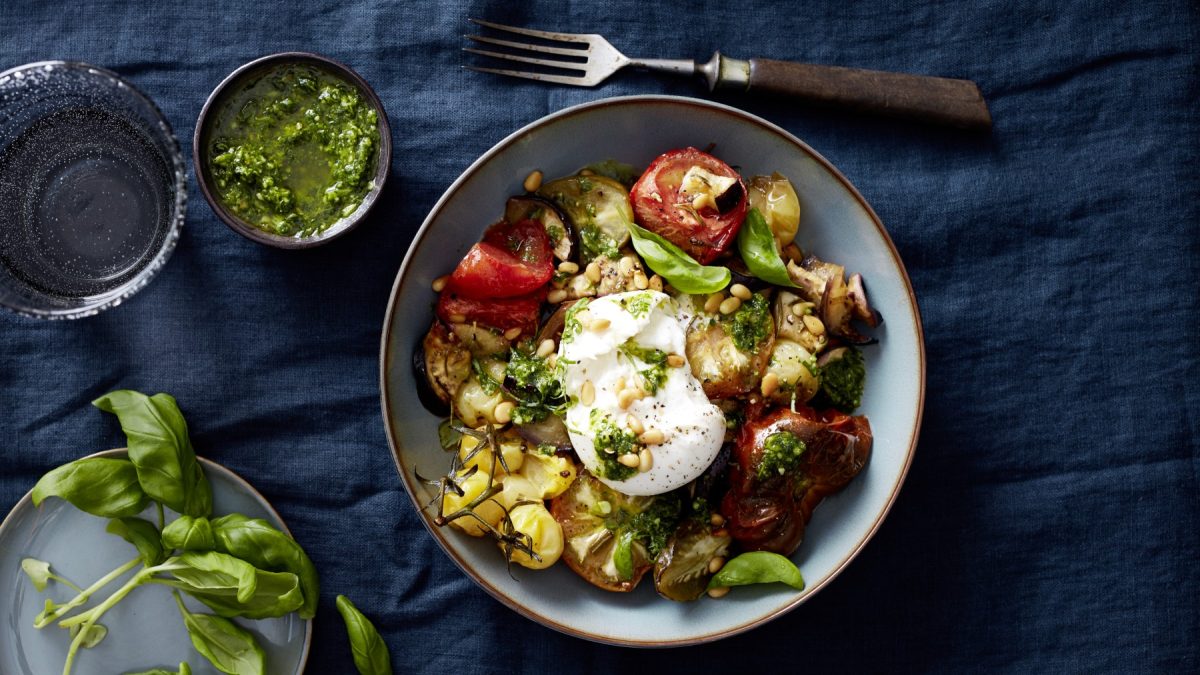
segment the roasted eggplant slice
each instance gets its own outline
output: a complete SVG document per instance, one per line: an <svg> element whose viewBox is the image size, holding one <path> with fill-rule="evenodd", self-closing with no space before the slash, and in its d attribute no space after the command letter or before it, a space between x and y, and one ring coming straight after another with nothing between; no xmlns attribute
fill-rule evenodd
<svg viewBox="0 0 1200 675"><path fill-rule="evenodd" d="M462 384L470 375L471 353L454 334L450 333L443 322L434 321L421 346L414 354L413 365L417 377L419 397L425 407L435 414L442 416L449 414L450 402Z"/></svg>
<svg viewBox="0 0 1200 675"><path fill-rule="evenodd" d="M508 222L515 223L528 219L536 220L544 225L550 241L554 257L562 261L570 260L574 253L576 235L571 224L562 212L554 203L536 196L511 197L506 204L504 219Z"/></svg>
<svg viewBox="0 0 1200 675"><path fill-rule="evenodd" d="M628 226L634 219L628 191L618 182L612 179L596 175L585 176L577 175L555 180L542 186L537 194L558 206L572 226L578 239L581 263L586 263L602 255L607 255L611 258L630 238Z"/></svg>

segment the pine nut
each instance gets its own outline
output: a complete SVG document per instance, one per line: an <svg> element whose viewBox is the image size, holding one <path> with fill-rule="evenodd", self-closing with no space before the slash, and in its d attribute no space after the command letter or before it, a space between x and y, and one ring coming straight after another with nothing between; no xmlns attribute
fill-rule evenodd
<svg viewBox="0 0 1200 675"><path fill-rule="evenodd" d="M570 261L564 261L558 265L558 271L559 271L565 274L575 274L579 271L579 267L577 263Z"/></svg>
<svg viewBox="0 0 1200 675"><path fill-rule="evenodd" d="M543 340L539 345L536 353L539 358L546 358L557 349L554 340L549 338Z"/></svg>
<svg viewBox="0 0 1200 675"><path fill-rule="evenodd" d="M633 273L634 269L634 261L632 257L624 256L618 261L618 269L622 277L626 277Z"/></svg>
<svg viewBox="0 0 1200 675"><path fill-rule="evenodd" d="M539 170L534 170L526 177L523 183L523 186L526 192L534 192L540 188L543 178L543 173Z"/></svg>
<svg viewBox="0 0 1200 675"><path fill-rule="evenodd" d="M634 273L633 279L635 287L639 290L646 290L649 286L649 281L644 273L639 270Z"/></svg>
<svg viewBox="0 0 1200 675"><path fill-rule="evenodd" d="M563 289L556 289L550 291L547 295L547 301L552 304L559 304L568 298L568 292Z"/></svg>
<svg viewBox="0 0 1200 675"><path fill-rule="evenodd" d="M801 302L796 302L791 307L791 312L796 316L801 317L808 313L811 305L811 303Z"/></svg>
<svg viewBox="0 0 1200 675"><path fill-rule="evenodd" d="M636 415L628 414L626 422L631 432L639 436L645 431L644 425L640 419Z"/></svg>
<svg viewBox="0 0 1200 675"><path fill-rule="evenodd" d="M741 307L741 300L736 297L729 297L720 303L719 310L721 313L726 315L731 314Z"/></svg>
<svg viewBox="0 0 1200 675"><path fill-rule="evenodd" d="M601 271L599 265L594 262L590 262L585 269L585 277L594 284L599 284L601 277Z"/></svg>
<svg viewBox="0 0 1200 675"><path fill-rule="evenodd" d="M500 403L495 407L493 415L497 423L502 424L506 424L511 421L511 417L516 404L510 401L505 401Z"/></svg>
<svg viewBox="0 0 1200 675"><path fill-rule="evenodd" d="M767 374L762 378L761 387L762 396L770 396L776 392L780 386L780 381L779 377L776 373L772 372Z"/></svg>
<svg viewBox="0 0 1200 675"><path fill-rule="evenodd" d="M752 294L749 288L742 284L738 283L732 285L730 288L730 294L744 301L751 299Z"/></svg>
<svg viewBox="0 0 1200 675"><path fill-rule="evenodd" d="M579 171L579 175L582 176L591 176L595 173L591 170L586 168Z"/></svg>
<svg viewBox="0 0 1200 675"><path fill-rule="evenodd" d="M432 290L439 293L445 288L447 284L449 279L448 275L436 278L432 283Z"/></svg>
<svg viewBox="0 0 1200 675"><path fill-rule="evenodd" d="M718 292L711 294L706 301L704 305L704 310L709 313L713 313L717 312L725 298L723 292L718 291Z"/></svg>
<svg viewBox="0 0 1200 675"><path fill-rule="evenodd" d="M675 368L682 367L686 362L685 358L681 355L672 353L667 356L667 364L671 367Z"/></svg>
<svg viewBox="0 0 1200 675"><path fill-rule="evenodd" d="M725 520L723 516L719 513L713 512L710 518L710 524L714 527L721 527L725 524Z"/></svg>
<svg viewBox="0 0 1200 675"><path fill-rule="evenodd" d="M655 274L649 279L648 283L648 287L652 290L660 292L664 291L663 290L663 279L659 275Z"/></svg>
<svg viewBox="0 0 1200 675"><path fill-rule="evenodd" d="M720 570L724 565L726 561L722 556L718 556L711 559L708 566L708 570L710 574L714 574Z"/></svg>
<svg viewBox="0 0 1200 675"><path fill-rule="evenodd" d="M639 442L645 445L659 445L665 442L665 433L660 429L651 428L645 431L641 434L638 437Z"/></svg>
<svg viewBox="0 0 1200 675"><path fill-rule="evenodd" d="M713 530L712 535L716 537L724 537L728 536L728 531L723 527Z"/></svg>
<svg viewBox="0 0 1200 675"><path fill-rule="evenodd" d="M519 337L522 332L522 327L513 327L504 332L504 338L510 341L514 340Z"/></svg>
<svg viewBox="0 0 1200 675"><path fill-rule="evenodd" d="M628 453L618 457L618 461L624 466L632 468L638 467L640 462L638 454Z"/></svg>
<svg viewBox="0 0 1200 675"><path fill-rule="evenodd" d="M638 465L639 471L644 473L650 471L653 466L653 454L649 448L643 448L638 454L639 463Z"/></svg>
<svg viewBox="0 0 1200 675"><path fill-rule="evenodd" d="M448 317L450 323L461 324L466 322L466 317L462 314L450 314Z"/></svg>
<svg viewBox="0 0 1200 675"><path fill-rule="evenodd" d="M609 328L611 324L610 320L606 318L598 318L591 322L590 329L596 331L601 331L605 330Z"/></svg>
<svg viewBox="0 0 1200 675"><path fill-rule="evenodd" d="M817 317L813 315L804 315L802 319L805 326L808 331L815 336L819 336L825 334L825 327L822 321Z"/></svg>
<svg viewBox="0 0 1200 675"><path fill-rule="evenodd" d="M549 368L554 369L556 365L557 361L557 353L551 353L547 360L547 364Z"/></svg>
<svg viewBox="0 0 1200 675"><path fill-rule="evenodd" d="M708 590L707 593L709 597L714 599L718 599L723 597L729 593L730 589L729 587L716 587Z"/></svg>
<svg viewBox="0 0 1200 675"><path fill-rule="evenodd" d="M620 391L618 395L618 405L622 410L627 409L637 400L640 398L637 390L628 388Z"/></svg>
<svg viewBox="0 0 1200 675"><path fill-rule="evenodd" d="M580 402L584 405L593 405L595 398L595 388L593 384L589 379L582 384L580 395Z"/></svg>

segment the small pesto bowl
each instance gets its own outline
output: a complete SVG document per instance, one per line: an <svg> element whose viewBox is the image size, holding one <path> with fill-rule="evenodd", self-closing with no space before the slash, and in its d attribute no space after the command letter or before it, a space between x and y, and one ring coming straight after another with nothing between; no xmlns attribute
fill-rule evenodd
<svg viewBox="0 0 1200 675"><path fill-rule="evenodd" d="M390 171L391 147L390 126L382 102L368 83L347 65L321 55L305 52L282 52L261 57L244 64L225 77L210 94L197 119L193 141L193 158L197 181L205 198L217 216L235 232L258 243L282 249L305 249L320 246L344 235L364 220L378 199ZM212 174L208 148L222 105L232 96L264 73L288 65L308 65L355 88L376 114L379 139L373 176L368 190L355 210L339 219L317 234L301 237L275 234L248 223L223 203Z"/></svg>

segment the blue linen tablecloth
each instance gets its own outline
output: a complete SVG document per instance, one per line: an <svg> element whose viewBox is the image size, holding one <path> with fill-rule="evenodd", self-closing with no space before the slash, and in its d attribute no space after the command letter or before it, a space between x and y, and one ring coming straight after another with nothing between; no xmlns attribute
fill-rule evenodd
<svg viewBox="0 0 1200 675"><path fill-rule="evenodd" d="M190 208L180 245L161 276L129 302L91 319L47 323L0 312L0 509L11 507L45 470L86 453L122 444L117 427L87 402L114 387L173 393L181 403L200 452L246 476L276 506L321 571L324 590L308 672L350 673L350 652L332 599L339 591L352 596L385 635L398 672L643 672L652 668L759 672L834 671L1196 672L1200 667L1200 393L1196 330L1200 317L1200 7L1191 2L897 2L893 0L776 2L435 2L88 3L75 5L9 0L0 6L0 67L59 57L115 69L155 99L189 148L195 117L212 87L233 68L260 54L295 49L322 52L355 67L378 91L392 119L394 154L391 181L371 221L343 240L311 252L281 252L243 240L215 219L189 174ZM836 582L796 611L749 634L692 649L646 652L596 645L555 633L504 608L462 575L425 533L395 474L378 410L378 339L390 286L414 232L443 190L473 159L509 132L563 106L613 95L643 93L705 94L695 83L629 72L594 90L550 87L461 71L466 17L605 34L628 53L656 57L758 56L968 78L979 82L996 122L989 138L853 117L765 99L721 97L795 132L840 168L879 212L906 263L922 308L929 361L925 420L915 462L893 511L874 539Z"/></svg>

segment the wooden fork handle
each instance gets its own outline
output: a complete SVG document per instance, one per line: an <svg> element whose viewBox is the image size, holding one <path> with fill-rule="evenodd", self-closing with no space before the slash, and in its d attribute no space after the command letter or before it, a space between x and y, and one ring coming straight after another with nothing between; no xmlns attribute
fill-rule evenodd
<svg viewBox="0 0 1200 675"><path fill-rule="evenodd" d="M991 117L985 101L975 83L965 80L762 59L749 59L748 89L799 98L824 105L936 124L943 124L969 130L987 130L991 128Z"/></svg>

